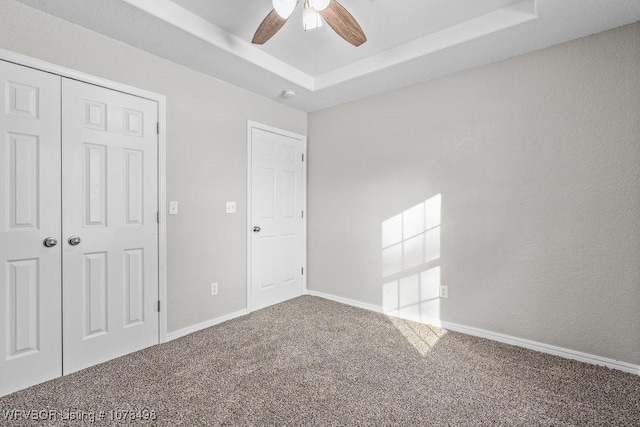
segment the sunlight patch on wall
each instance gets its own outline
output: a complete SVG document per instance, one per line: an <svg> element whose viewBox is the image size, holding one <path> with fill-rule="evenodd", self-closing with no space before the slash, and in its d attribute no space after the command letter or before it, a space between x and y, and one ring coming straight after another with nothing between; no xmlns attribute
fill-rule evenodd
<svg viewBox="0 0 640 427"><path fill-rule="evenodd" d="M383 285L383 312L387 314L404 318L409 320L420 321L436 320L440 318L439 292L440 282L440 267L437 266L427 270L389 282Z"/></svg>
<svg viewBox="0 0 640 427"><path fill-rule="evenodd" d="M440 258L441 195L439 194L383 222L382 231L383 276L386 277Z"/></svg>
<svg viewBox="0 0 640 427"><path fill-rule="evenodd" d="M440 321L440 299L441 271L439 263L440 254L441 215L442 195L438 194L396 215L382 223L382 276L390 280L382 286L383 313L409 320L436 323Z"/></svg>

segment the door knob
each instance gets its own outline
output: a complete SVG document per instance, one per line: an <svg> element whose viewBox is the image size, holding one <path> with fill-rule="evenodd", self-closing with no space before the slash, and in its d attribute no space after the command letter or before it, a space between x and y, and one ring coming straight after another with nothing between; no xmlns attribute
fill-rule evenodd
<svg viewBox="0 0 640 427"><path fill-rule="evenodd" d="M72 246L76 246L80 244L81 242L81 238L78 236L72 236L68 239L68 243Z"/></svg>
<svg viewBox="0 0 640 427"><path fill-rule="evenodd" d="M48 248L53 247L57 245L57 239L53 237L48 237L43 241L43 245Z"/></svg>
<svg viewBox="0 0 640 427"><path fill-rule="evenodd" d="M258 233L261 231L261 227L257 226L254 226L253 228L253 232Z"/></svg>

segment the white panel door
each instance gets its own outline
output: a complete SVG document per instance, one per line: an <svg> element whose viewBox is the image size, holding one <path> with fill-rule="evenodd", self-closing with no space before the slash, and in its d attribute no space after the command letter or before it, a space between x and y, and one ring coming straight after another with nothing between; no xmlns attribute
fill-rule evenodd
<svg viewBox="0 0 640 427"><path fill-rule="evenodd" d="M63 78L63 130L62 174L63 188L63 307L64 342L63 369L66 374L158 343L158 305L157 142L157 103L118 92Z"/></svg>
<svg viewBox="0 0 640 427"><path fill-rule="evenodd" d="M60 181L60 77L28 68L0 61L0 213L0 396L57 377L61 375L61 263L60 224L61 220ZM43 243L48 238L52 238L46 247Z"/></svg>
<svg viewBox="0 0 640 427"><path fill-rule="evenodd" d="M250 309L255 310L302 295L303 287L302 277L303 257L303 173L302 158L304 147L302 140L268 131L252 128L251 133L251 216L249 220L251 237L251 270Z"/></svg>

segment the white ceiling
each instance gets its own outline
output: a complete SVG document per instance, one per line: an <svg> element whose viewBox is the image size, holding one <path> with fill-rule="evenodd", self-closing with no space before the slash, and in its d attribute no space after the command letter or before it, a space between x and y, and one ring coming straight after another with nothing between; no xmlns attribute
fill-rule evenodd
<svg viewBox="0 0 640 427"><path fill-rule="evenodd" d="M640 20L640 0L339 0L360 23L368 38L368 42L357 49L344 41L327 26L306 33L302 30L301 3L283 29L263 46L252 45L250 41L257 27L271 9L271 0L17 0L21 2L124 42L305 111L313 111L493 62ZM294 89L298 95L292 99L284 99L280 95L284 89Z"/></svg>

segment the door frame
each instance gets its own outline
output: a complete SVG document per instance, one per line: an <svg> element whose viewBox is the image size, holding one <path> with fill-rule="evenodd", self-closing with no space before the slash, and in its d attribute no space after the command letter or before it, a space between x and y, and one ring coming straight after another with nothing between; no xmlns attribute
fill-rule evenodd
<svg viewBox="0 0 640 427"><path fill-rule="evenodd" d="M158 297L160 302L158 343L167 342L167 315L168 311L167 290L167 244L166 203L166 146L167 142L166 131L166 96L105 79L57 65L31 57L0 48L0 60L82 82L142 98L156 102L158 106L158 121L159 125L158 134L158 208L159 213L158 230L158 264L159 270L158 279Z"/></svg>
<svg viewBox="0 0 640 427"><path fill-rule="evenodd" d="M252 290L251 292L252 246L251 231L252 225L251 221L252 215L252 130L256 129L281 135L301 141L302 145L302 153L304 157L302 164L302 208L304 212L302 230L302 267L304 272L302 275L302 284L301 295L307 294L307 220L308 216L307 209L307 136L302 135L253 121L249 120L247 122L247 198L246 223L247 251L246 255L247 265L246 298L246 309L248 314L254 311L251 302Z"/></svg>

